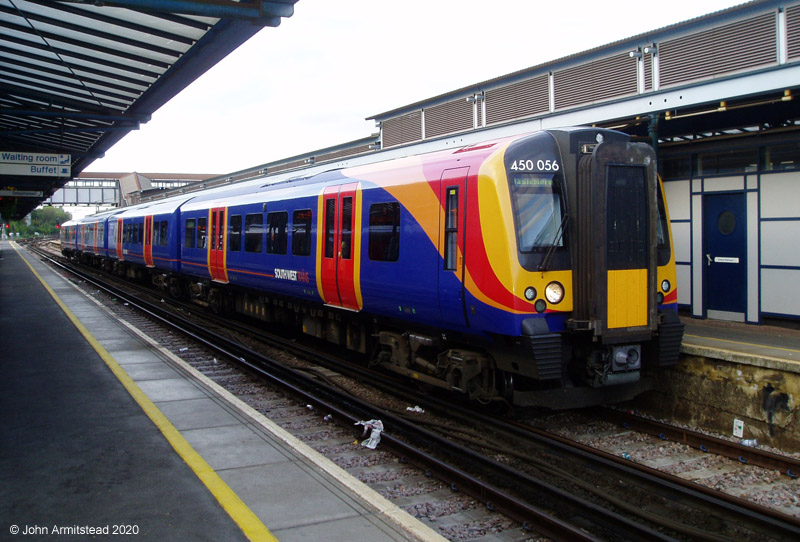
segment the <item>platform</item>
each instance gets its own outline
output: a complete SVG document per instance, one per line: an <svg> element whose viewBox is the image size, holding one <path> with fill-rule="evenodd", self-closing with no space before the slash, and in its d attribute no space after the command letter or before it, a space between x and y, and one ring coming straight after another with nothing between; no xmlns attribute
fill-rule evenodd
<svg viewBox="0 0 800 542"><path fill-rule="evenodd" d="M719 359L767 368L771 368L789 372L800 373L800 330L769 325L757 325L682 317L685 327L682 349L683 354Z"/></svg>
<svg viewBox="0 0 800 542"><path fill-rule="evenodd" d="M0 533L30 540L51 540L53 535L74 534L75 540L116 539L115 530L135 540L279 540L283 542L317 540L445 540L443 538L173 356L109 314L70 283L13 243L0 242L0 364L0 415L4 421L0 429Z"/></svg>
<svg viewBox="0 0 800 542"><path fill-rule="evenodd" d="M797 399L800 395L800 330L770 325L757 325L688 318L681 318L686 325L679 364L660 374L654 390L639 397L629 407L659 419L666 419L744 442L754 442L787 452L800 452L800 420L797 416Z"/></svg>

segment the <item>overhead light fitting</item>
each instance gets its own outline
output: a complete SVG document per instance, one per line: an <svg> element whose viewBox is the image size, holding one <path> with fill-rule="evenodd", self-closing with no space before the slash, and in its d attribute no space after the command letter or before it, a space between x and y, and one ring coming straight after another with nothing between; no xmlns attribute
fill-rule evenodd
<svg viewBox="0 0 800 542"><path fill-rule="evenodd" d="M763 105L767 105L782 102L792 101L793 97L790 89L785 89L781 98L772 98L751 102L732 105L728 105L726 101L719 102L719 106L716 108L693 112L678 114L672 114L668 109L665 113L665 120L672 120L691 117L713 113L730 111Z"/></svg>

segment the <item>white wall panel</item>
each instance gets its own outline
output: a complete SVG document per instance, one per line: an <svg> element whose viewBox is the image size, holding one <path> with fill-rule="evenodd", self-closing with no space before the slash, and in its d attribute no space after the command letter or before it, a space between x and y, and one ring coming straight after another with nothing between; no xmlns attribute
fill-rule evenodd
<svg viewBox="0 0 800 542"><path fill-rule="evenodd" d="M744 190L744 176L735 176L733 177L724 177L704 178L704 192L710 192L727 191Z"/></svg>
<svg viewBox="0 0 800 542"><path fill-rule="evenodd" d="M800 305L798 301L800 297L800 270L768 269L762 269L761 276L761 310L765 312L800 316Z"/></svg>
<svg viewBox="0 0 800 542"><path fill-rule="evenodd" d="M759 267L759 261L758 257L760 244L758 234L759 217L758 214L758 194L755 192L746 192L747 205L746 203L747 240L747 304L746 317L748 322L756 323L760 321L759 304L759 287L757 279Z"/></svg>
<svg viewBox="0 0 800 542"><path fill-rule="evenodd" d="M796 221L762 221L761 226L761 265L776 266L800 266L800 250L797 243L800 239L800 220Z"/></svg>
<svg viewBox="0 0 800 542"><path fill-rule="evenodd" d="M683 181L674 181L664 183L664 188L669 215L671 220L685 220L690 218L690 180Z"/></svg>
<svg viewBox="0 0 800 542"><path fill-rule="evenodd" d="M682 305L689 305L691 302L691 265L676 265L678 294L678 303Z"/></svg>
<svg viewBox="0 0 800 542"><path fill-rule="evenodd" d="M687 222L682 222L678 223L672 223L671 227L672 229L673 240L675 256L676 261L681 262L687 262L691 261L691 223Z"/></svg>
<svg viewBox="0 0 800 542"><path fill-rule="evenodd" d="M777 218L800 217L800 172L790 172L792 173L766 174L761 176L761 218Z"/></svg>

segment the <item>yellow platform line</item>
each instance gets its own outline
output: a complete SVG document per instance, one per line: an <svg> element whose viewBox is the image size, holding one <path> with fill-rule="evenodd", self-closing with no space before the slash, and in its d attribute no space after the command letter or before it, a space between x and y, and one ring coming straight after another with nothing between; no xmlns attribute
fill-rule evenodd
<svg viewBox="0 0 800 542"><path fill-rule="evenodd" d="M142 409L158 428L173 448L209 490L233 520L238 525L249 540L256 542L278 542L277 539L239 497L193 448L167 418L63 302L54 290L50 287L21 253L16 244L12 243L15 250L73 324L95 350Z"/></svg>
<svg viewBox="0 0 800 542"><path fill-rule="evenodd" d="M684 337L689 337L704 340L709 340L739 345L785 351L789 352L800 353L800 350L767 345L729 340L689 334L685 334ZM695 344L695 346L703 346L701 345Z"/></svg>

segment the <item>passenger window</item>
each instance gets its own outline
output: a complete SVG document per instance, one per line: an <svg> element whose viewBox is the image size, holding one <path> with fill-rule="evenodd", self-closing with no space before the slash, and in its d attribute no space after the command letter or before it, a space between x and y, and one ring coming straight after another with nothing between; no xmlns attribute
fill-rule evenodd
<svg viewBox="0 0 800 542"><path fill-rule="evenodd" d="M160 241L159 246L165 247L168 246L168 221L162 221L160 224L160 232L159 237Z"/></svg>
<svg viewBox="0 0 800 542"><path fill-rule="evenodd" d="M352 245L352 197L344 197L342 200L342 217L341 240L341 258L346 259L351 259Z"/></svg>
<svg viewBox="0 0 800 542"><path fill-rule="evenodd" d="M375 261L398 261L399 257L400 213L400 205L396 202L371 204L369 223L369 259Z"/></svg>
<svg viewBox="0 0 800 542"><path fill-rule="evenodd" d="M230 217L228 249L230 251L241 251L241 233L242 215L235 215Z"/></svg>
<svg viewBox="0 0 800 542"><path fill-rule="evenodd" d="M335 233L335 214L336 200L332 198L326 200L325 221L326 236L325 243L325 251L324 256L331 259L334 255Z"/></svg>
<svg viewBox="0 0 800 542"><path fill-rule="evenodd" d="M197 248L205 249L207 245L207 217L201 217L197 219Z"/></svg>
<svg viewBox="0 0 800 542"><path fill-rule="evenodd" d="M245 252L262 252L263 234L263 214L248 214L245 218Z"/></svg>
<svg viewBox="0 0 800 542"><path fill-rule="evenodd" d="M287 250L287 234L288 212L272 212L267 215L268 226L267 237L267 253L278 254L286 254Z"/></svg>
<svg viewBox="0 0 800 542"><path fill-rule="evenodd" d="M311 237L312 211L308 209L306 210L294 211L292 223L292 255L307 256L311 254Z"/></svg>
<svg viewBox="0 0 800 542"><path fill-rule="evenodd" d="M185 248L195 248L196 245L195 240L195 219L186 219L185 235L184 244Z"/></svg>
<svg viewBox="0 0 800 542"><path fill-rule="evenodd" d="M211 215L211 228L210 243L210 247L212 251L219 249L222 249L222 238L218 244L217 241L217 235L218 215L218 211L214 210Z"/></svg>

